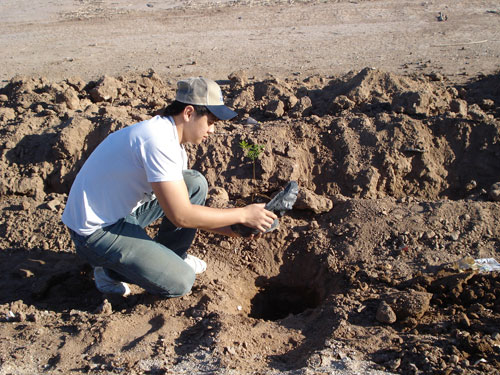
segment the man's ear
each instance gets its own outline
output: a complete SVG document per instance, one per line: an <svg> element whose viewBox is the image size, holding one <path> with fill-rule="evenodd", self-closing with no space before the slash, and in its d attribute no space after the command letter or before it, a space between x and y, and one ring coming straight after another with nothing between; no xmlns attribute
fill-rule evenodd
<svg viewBox="0 0 500 375"><path fill-rule="evenodd" d="M189 121L190 118L196 114L194 107L192 105L188 105L184 108L183 115L185 121Z"/></svg>

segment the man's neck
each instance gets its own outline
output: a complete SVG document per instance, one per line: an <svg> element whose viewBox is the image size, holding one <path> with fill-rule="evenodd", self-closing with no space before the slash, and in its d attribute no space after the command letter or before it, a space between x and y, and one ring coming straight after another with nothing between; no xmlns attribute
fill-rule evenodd
<svg viewBox="0 0 500 375"><path fill-rule="evenodd" d="M182 114L173 116L172 117L174 121L174 124L177 130L178 137L180 145L185 143L183 137L184 131L183 133L184 128L183 117L182 119Z"/></svg>

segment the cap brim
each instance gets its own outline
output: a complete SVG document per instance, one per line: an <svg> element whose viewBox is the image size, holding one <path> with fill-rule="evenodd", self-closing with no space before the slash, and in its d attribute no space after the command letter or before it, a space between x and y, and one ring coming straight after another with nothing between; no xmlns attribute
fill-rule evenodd
<svg viewBox="0 0 500 375"><path fill-rule="evenodd" d="M210 112L220 120L229 120L233 118L238 114L232 110L224 105L206 105L206 108L208 108Z"/></svg>

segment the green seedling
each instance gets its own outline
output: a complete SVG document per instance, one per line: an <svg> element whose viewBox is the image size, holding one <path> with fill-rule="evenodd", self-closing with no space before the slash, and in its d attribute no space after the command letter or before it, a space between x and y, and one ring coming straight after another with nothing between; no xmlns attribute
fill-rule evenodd
<svg viewBox="0 0 500 375"><path fill-rule="evenodd" d="M254 182L256 180L255 171L255 161L259 158L262 153L264 149L264 145L254 144L250 144L243 140L239 144L239 145L246 154L244 155L247 157L251 159L252 160L253 172L253 178Z"/></svg>

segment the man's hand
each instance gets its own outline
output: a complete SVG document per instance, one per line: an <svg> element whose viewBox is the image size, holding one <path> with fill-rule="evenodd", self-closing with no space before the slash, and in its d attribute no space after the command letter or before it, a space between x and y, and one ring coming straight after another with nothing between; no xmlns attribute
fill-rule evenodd
<svg viewBox="0 0 500 375"><path fill-rule="evenodd" d="M272 198L264 207L267 212L271 211L281 216L287 211L292 209L296 201L299 189L298 185L296 181L290 181L285 188ZM250 237L259 233L254 226L235 224L231 226L232 231L237 234L244 237ZM278 226L279 223L277 217L272 224L263 231L260 226L258 230L265 232L273 230Z"/></svg>
<svg viewBox="0 0 500 375"><path fill-rule="evenodd" d="M278 217L274 213L265 209L265 204L261 203L262 204L252 204L244 207L245 212L246 216L244 220L241 224L257 229L261 232L265 232L266 230L270 228L274 221Z"/></svg>

